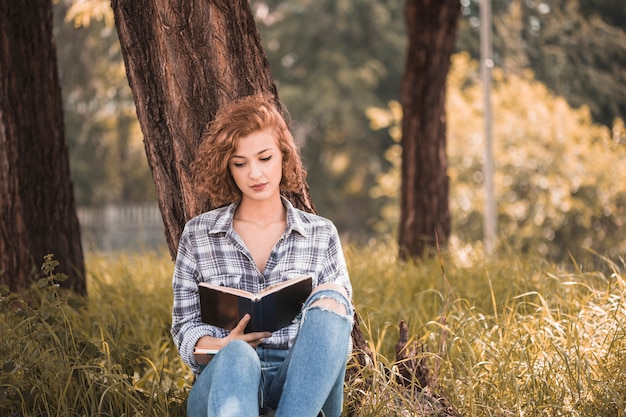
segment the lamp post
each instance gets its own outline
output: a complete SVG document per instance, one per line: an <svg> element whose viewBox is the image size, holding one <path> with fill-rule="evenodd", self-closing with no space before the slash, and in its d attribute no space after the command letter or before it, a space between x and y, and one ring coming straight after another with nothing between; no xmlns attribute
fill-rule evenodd
<svg viewBox="0 0 626 417"><path fill-rule="evenodd" d="M483 169L485 193L484 245L487 253L491 254L495 248L497 231L497 215L493 180L494 172L492 128L491 101L491 73L493 66L491 36L492 31L491 26L492 19L491 14L491 0L480 0L480 42L481 64L481 77L483 82L484 96L484 121L485 143L485 160Z"/></svg>

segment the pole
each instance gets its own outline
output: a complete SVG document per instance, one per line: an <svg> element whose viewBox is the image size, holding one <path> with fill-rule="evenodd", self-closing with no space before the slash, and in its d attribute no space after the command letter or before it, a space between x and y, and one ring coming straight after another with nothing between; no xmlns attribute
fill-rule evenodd
<svg viewBox="0 0 626 417"><path fill-rule="evenodd" d="M493 66L491 36L492 31L491 26L492 19L491 14L491 0L480 0L480 42L481 64L481 75L483 83L484 95L484 121L485 143L485 162L483 172L484 177L485 197L484 242L486 253L491 254L495 249L497 229L496 208L493 178L494 174L492 127L491 102L491 73Z"/></svg>

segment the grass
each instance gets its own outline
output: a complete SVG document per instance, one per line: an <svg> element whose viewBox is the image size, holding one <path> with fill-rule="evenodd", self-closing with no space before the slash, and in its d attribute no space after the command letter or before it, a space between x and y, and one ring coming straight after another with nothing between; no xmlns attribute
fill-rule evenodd
<svg viewBox="0 0 626 417"><path fill-rule="evenodd" d="M558 266L541 259L503 253L496 259L488 259L476 248L459 248L422 262L400 262L395 245L381 242L365 247L345 247L354 290L354 299L363 332L374 355L366 367L351 366L352 377L346 382L346 411L358 416L419 416L443 413L433 397L444 396L449 406L462 416L626 416L626 283L623 276L624 261L617 263L598 257L602 262L589 272L581 265ZM172 262L166 251L137 254L89 254L87 259L89 300L70 298L48 283L22 295L4 293L0 301L0 416L183 416L186 396L193 377L179 358L169 336ZM417 348L414 358L429 369L429 388L426 392L402 385L394 358L400 320L406 322Z"/></svg>

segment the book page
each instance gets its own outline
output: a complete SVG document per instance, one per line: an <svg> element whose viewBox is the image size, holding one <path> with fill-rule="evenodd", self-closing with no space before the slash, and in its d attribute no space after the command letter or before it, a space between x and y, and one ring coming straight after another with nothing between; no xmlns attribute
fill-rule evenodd
<svg viewBox="0 0 626 417"><path fill-rule="evenodd" d="M257 299L255 295L247 291L235 288L212 284L204 282L202 282L198 285L205 287L213 289L222 292L239 296L253 300Z"/></svg>
<svg viewBox="0 0 626 417"><path fill-rule="evenodd" d="M197 348L195 348L194 353L195 354L213 355L217 354L218 351L219 353L219 349L198 348Z"/></svg>
<svg viewBox="0 0 626 417"><path fill-rule="evenodd" d="M298 278L292 279L276 284L272 285L260 292L257 298L261 298L269 294L274 293L279 291L283 288L287 287L308 279L313 279L309 276L303 276Z"/></svg>
<svg viewBox="0 0 626 417"><path fill-rule="evenodd" d="M295 284L302 281L312 278L309 276L304 276L297 278L288 280L272 285L258 293L259 294L254 294L247 291L235 288L217 285L212 284L204 282L199 283L199 286L203 286L209 288L215 289L215 290L239 296L250 299L250 300L257 301L264 296L278 291L284 288Z"/></svg>

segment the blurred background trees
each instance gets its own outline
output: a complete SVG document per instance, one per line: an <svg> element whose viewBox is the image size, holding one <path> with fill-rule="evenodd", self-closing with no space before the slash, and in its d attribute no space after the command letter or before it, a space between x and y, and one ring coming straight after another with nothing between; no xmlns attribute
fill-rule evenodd
<svg viewBox="0 0 626 417"><path fill-rule="evenodd" d="M623 223L625 219L624 185L618 184L626 141L622 121L626 112L626 3L620 0L493 0L494 56L498 77L493 105L500 239L521 250L538 251L559 260L582 245L614 254L624 252ZM342 233L358 242L387 233L396 239L398 215L397 199L401 181L394 161L399 155L397 125L387 123L390 129L373 129L372 113L401 116L392 100L398 100L407 44L402 0L264 0L251 3L281 100L290 112L295 136L302 148L313 200L320 214L333 218ZM156 201L154 190L112 19L108 0L81 1L59 0L55 7L57 43L72 171L78 204L84 206L139 201ZM468 244L482 238L482 156L481 104L475 100L481 85L475 67L478 56L478 1L460 0L462 13L456 47L455 74L448 79L448 145L452 234Z"/></svg>
<svg viewBox="0 0 626 417"><path fill-rule="evenodd" d="M307 179L317 208L324 215L331 215L340 230L353 236L362 238L370 236L381 202L370 199L369 190L377 173L386 168L386 161L380 157L392 142L386 134L369 129L365 111L371 105L382 105L391 99L398 98L406 51L406 33L404 29L403 1L300 0L296 1L270 0L252 4L281 99L292 115L295 136L302 147L302 152L309 175Z"/></svg>
<svg viewBox="0 0 626 417"><path fill-rule="evenodd" d="M55 33L65 114L66 140L70 149L72 177L74 181L76 198L78 206L99 206L108 203L156 201L155 187L148 166L132 94L129 87L109 1L78 2L74 0L60 0L54 5Z"/></svg>
<svg viewBox="0 0 626 417"><path fill-rule="evenodd" d="M495 158L496 162L495 191L498 196L500 239L512 250L518 253L534 252L555 259L563 260L572 255L579 260L583 260L587 249L615 258L623 254L626 248L622 233L626 206L626 170L620 168L626 158L626 132L622 121L618 120L612 128L593 123L588 107L574 108L535 79L530 71L518 77L496 68L494 75L492 97L494 116ZM467 52L454 55L448 79L448 145L450 188L450 203L455 238L462 242L474 242L482 239L484 196L482 165L484 161L483 123L480 117L483 97L478 62L470 58ZM400 164L399 125L402 115L398 102L392 102L385 108L372 108L367 112L375 129L387 129L399 142L387 151L386 157L394 168L379 177L375 192L391 199L383 213L385 220L381 225L381 229L397 221L397 181Z"/></svg>
<svg viewBox="0 0 626 417"><path fill-rule="evenodd" d="M617 116L623 118L626 113L626 76L624 69L626 62L626 3L619 0L535 0L531 1L515 0L492 0L494 8L494 65L515 73L531 68L537 79L558 95L565 97L573 107L588 106L595 122L609 126ZM462 23L462 32L458 44L459 50L469 51L472 57L479 58L478 37L478 1L462 0L467 18Z"/></svg>

